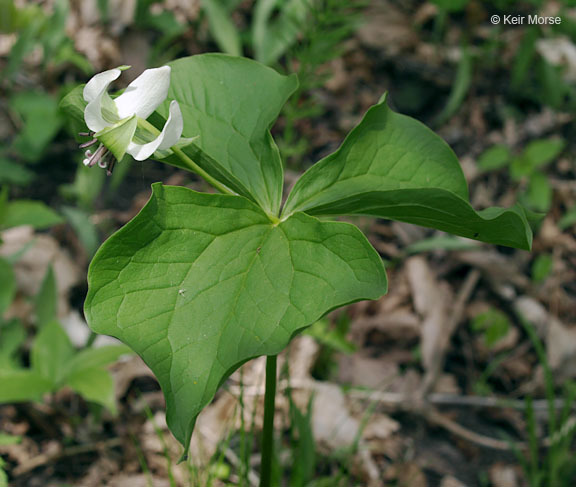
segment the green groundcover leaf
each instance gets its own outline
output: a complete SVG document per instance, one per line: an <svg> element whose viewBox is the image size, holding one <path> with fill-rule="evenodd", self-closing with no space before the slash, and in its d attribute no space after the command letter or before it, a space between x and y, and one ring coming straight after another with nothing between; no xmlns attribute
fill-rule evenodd
<svg viewBox="0 0 576 487"><path fill-rule="evenodd" d="M283 182L283 169L278 149L269 131L287 99L297 86L296 76L286 77L259 63L247 59L219 54L206 54L180 59L169 64L172 69L170 87L167 100L159 111L167 117L169 100L176 99L181 107L184 123L183 137L200 137L184 150L193 160L212 176L236 192L258 203L267 213L277 215L280 207ZM176 165L182 164L175 155L165 160Z"/></svg>
<svg viewBox="0 0 576 487"><path fill-rule="evenodd" d="M0 404L14 402L26 402L41 399L42 395L51 391L52 385L50 380L33 371L23 370L5 370L0 372Z"/></svg>
<svg viewBox="0 0 576 487"><path fill-rule="evenodd" d="M152 198L136 218L107 240L94 257L88 274L89 290L85 309L89 325L95 332L116 336L142 356L158 378L167 400L167 421L174 435L187 449L198 412L211 400L220 384L241 364L256 356L277 354L287 345L293 335L336 307L363 299L375 299L386 293L386 276L380 257L356 226L340 222L322 222L300 212L278 224L273 224L261 209L244 197L198 193L188 189L154 184Z"/></svg>
<svg viewBox="0 0 576 487"><path fill-rule="evenodd" d="M368 111L361 123L348 136L338 150L313 166L298 180L286 203L283 213L286 217L299 210L314 215L362 214L392 219L434 228L481 241L525 249L531 247L532 235L524 209L518 205L510 209L490 208L477 212L469 205L467 184L456 156L444 141L425 126L412 118L395 113L383 101Z"/></svg>
<svg viewBox="0 0 576 487"><path fill-rule="evenodd" d="M8 203L4 220L0 223L2 227L7 228L23 225L30 225L38 229L44 229L63 222L63 218L41 201L27 200L18 200Z"/></svg>

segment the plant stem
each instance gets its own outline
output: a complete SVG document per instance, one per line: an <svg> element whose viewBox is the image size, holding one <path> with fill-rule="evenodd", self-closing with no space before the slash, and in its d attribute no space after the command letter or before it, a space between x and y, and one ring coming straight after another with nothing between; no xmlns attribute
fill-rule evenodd
<svg viewBox="0 0 576 487"><path fill-rule="evenodd" d="M277 359L277 355L267 356L266 367L265 397L264 400L264 420L262 436L261 457L260 487L271 487L272 461L274 454L273 450L274 442L274 423L275 403L276 385L277 381L276 377Z"/></svg>
<svg viewBox="0 0 576 487"><path fill-rule="evenodd" d="M236 195L236 193L231 190L226 186L215 179L199 166L190 158L178 147L175 146L171 148L174 152L187 167L192 171L199 175L211 185L222 193L232 195Z"/></svg>
<svg viewBox="0 0 576 487"><path fill-rule="evenodd" d="M180 159L186 167L200 176L216 189L225 194L236 195L236 193L231 190L226 186L219 182L199 166L178 147L174 145L171 149ZM156 127L146 120L138 118L138 123L140 127L156 136L157 136L161 133Z"/></svg>

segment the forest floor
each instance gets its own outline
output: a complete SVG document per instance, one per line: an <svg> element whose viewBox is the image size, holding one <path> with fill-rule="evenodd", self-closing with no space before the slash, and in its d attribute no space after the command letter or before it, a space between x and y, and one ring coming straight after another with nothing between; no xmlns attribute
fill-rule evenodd
<svg viewBox="0 0 576 487"><path fill-rule="evenodd" d="M531 484L530 467L547 476L556 456L574 453L575 410L568 409L555 436L549 429L549 408L560 412L576 383L576 175L574 111L546 96L546 90L533 57L518 88L511 89L515 63L529 29L522 27L499 30L496 35L481 2L470 2L466 10L443 17L433 3L374 1L362 10L362 21L341 44L341 53L312 71L310 87L293 106L312 108L311 117L281 117L272 132L287 160L287 189L309 165L334 151L371 105L387 92L391 108L427 123L449 143L459 157L470 188L470 200L475 208L512 205L517 201L542 201L526 178L515 178L505 163L491 170L487 149L506 146L511 158L520 157L533 141L562 141L562 149L540 168L549 193L549 208L536 230L532 252L482 244L403 223L357 217L349 220L360 227L386 262L390 291L379 301L357 303L332 313L297 339L280 356L280 377L276 419L279 460L285 473L304 450L303 439L309 429L315 441L315 477L330 480L309 485L522 487ZM176 463L182 449L166 428L163 397L154 376L138 357L125 358L112 366L118 415L89 404L65 388L40 403L0 405L0 432L20 438L16 444L0 444L0 453L11 487L208 485L208 477L214 486L256 484L264 379L264 358L253 360L232 375L212 403L199 417L193 443L193 465ZM7 313L26 324L33 321L30 303L51 264L58 284L58 316L75 344L85 344L89 334L82 311L90 252L69 224L63 223L41 232L22 226L3 231L0 254L6 256L25 245L32 247L15 266L18 296ZM129 63L135 75L147 66L158 37L123 10L109 24L101 24L93 10L75 4L66 27L77 49L98 71ZM93 202L91 218L102 240L133 217L150 197L150 183L160 181L209 192L209 188L189 174L151 161L133 164L116 189L107 180ZM12 197L40 199L56 209L68 203L62 187L74 184L80 155L71 136L62 130L35 167L36 183L10 189ZM216 50L196 2L166 2L163 8L191 26L169 44L177 56ZM33 52L27 59L16 87L41 86L49 92L65 80L86 81L79 72L42 72ZM0 116L0 141L11 141L21 128L8 117ZM562 458L562 474L569 485L576 485L576 463ZM552 58L545 41L556 36L543 29L536 56ZM248 22L251 2L243 2L233 19L241 26ZM242 438L255 434L253 451L242 453ZM293 406L299 407L306 424L297 428ZM0 44L0 62L6 63L10 53ZM301 68L295 48L290 67ZM534 463L522 464L532 450ZM569 437L565 451L557 446ZM576 49L569 36L561 38Z"/></svg>

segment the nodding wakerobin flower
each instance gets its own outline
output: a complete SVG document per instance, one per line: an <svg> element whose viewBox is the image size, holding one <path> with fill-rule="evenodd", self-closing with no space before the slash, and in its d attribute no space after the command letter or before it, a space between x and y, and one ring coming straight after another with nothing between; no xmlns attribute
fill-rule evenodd
<svg viewBox="0 0 576 487"><path fill-rule="evenodd" d="M115 161L120 160L127 153L137 160L142 161L151 156L156 150L167 150L179 141L183 130L183 120L181 111L177 101L171 101L169 108L169 116L161 132L154 133L155 128L145 121L166 98L169 89L171 68L167 66L146 70L128 86L122 94L113 99L107 92L109 85L120 76L121 72L129 67L123 66L97 74L88 81L83 91L83 97L87 104L84 111L84 120L90 131L79 135L91 136L92 140L81 145L80 148L86 148L100 142L100 146L93 152L87 149L84 164L90 167L97 164L111 174Z"/></svg>

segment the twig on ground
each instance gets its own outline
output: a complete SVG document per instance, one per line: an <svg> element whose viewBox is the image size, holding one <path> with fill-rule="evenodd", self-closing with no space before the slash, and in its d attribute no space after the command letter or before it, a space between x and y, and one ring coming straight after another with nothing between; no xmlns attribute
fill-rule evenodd
<svg viewBox="0 0 576 487"><path fill-rule="evenodd" d="M108 440L88 444L71 446L52 453L47 453L41 454L14 468L13 473L14 476L20 476L29 472L36 468L59 460L66 457L69 457L100 450L119 446L123 443L121 438L113 438Z"/></svg>

